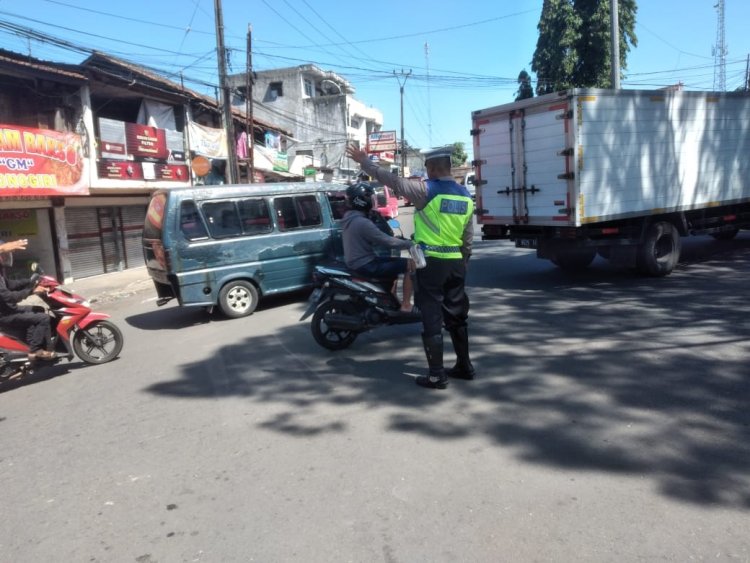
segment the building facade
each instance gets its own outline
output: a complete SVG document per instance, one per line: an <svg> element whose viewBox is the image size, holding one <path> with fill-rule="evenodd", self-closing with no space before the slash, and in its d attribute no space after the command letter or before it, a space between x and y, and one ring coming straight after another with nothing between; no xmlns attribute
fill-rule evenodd
<svg viewBox="0 0 750 563"><path fill-rule="evenodd" d="M368 134L380 130L384 118L379 110L367 106L354 98L355 89L348 81L335 73L322 70L315 65L307 64L294 67L257 72L250 88L254 115L268 123L273 123L277 128L290 131L292 135L266 139L266 146L286 156L289 171L298 175L313 170L319 175L326 170L334 179L348 179L357 167L346 158L345 149L347 142L359 142L362 146L366 146ZM232 101L237 107L246 107L248 86L246 73L229 76L230 88L240 94Z"/></svg>
<svg viewBox="0 0 750 563"><path fill-rule="evenodd" d="M39 262L45 271L63 281L143 266L141 236L149 196L156 190L203 184L221 184L228 142L247 145L246 116L238 111L234 117L235 139L227 139L221 125L220 104L137 65L97 52L78 65L58 64L0 50L0 235L0 239L28 238L29 248L17 256L16 274L23 277L29 261ZM257 141L270 131L279 136L289 133L256 120L251 134ZM272 178L276 171L259 167L256 180L267 180L264 171ZM194 125L206 138L189 134ZM193 166L202 158L208 168ZM243 161L247 182L248 158Z"/></svg>

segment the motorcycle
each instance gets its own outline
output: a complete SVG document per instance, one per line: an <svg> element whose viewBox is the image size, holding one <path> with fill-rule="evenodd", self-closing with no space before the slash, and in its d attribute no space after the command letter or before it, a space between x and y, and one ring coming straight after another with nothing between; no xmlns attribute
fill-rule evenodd
<svg viewBox="0 0 750 563"><path fill-rule="evenodd" d="M315 266L313 272L313 283L314 289L309 299L307 308L299 321L303 321L312 315L311 330L314 339L320 346L333 351L345 349L355 341L359 334L381 326L416 323L421 321L421 316L417 311L404 312L400 310L400 302L392 290L394 279L381 279L367 277L349 270L343 264L337 262L330 264L320 264ZM392 227L398 227L398 221L388 221Z"/></svg>
<svg viewBox="0 0 750 563"><path fill-rule="evenodd" d="M23 334L12 334L8 331L0 332L0 383L25 377L32 374L38 365L52 365L63 359L70 361L76 356L86 364L100 364L108 362L116 358L122 350L124 340L120 329L110 320L108 314L92 311L90 303L80 296L63 287L55 278L46 275L37 264L32 264L32 284L48 288L48 293L38 295L47 306L47 311L51 318L52 339L51 348L55 353L55 358L50 361L29 361L29 346L25 343Z"/></svg>

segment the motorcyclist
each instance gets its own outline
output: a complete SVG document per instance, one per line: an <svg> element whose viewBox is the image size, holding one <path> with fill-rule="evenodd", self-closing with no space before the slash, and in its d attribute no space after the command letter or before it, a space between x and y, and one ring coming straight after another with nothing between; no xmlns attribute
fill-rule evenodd
<svg viewBox="0 0 750 563"><path fill-rule="evenodd" d="M28 241L24 238L16 241L8 242L0 241L0 329L22 329L26 331L26 341L29 346L29 360L53 360L56 356L54 352L46 350L51 340L51 328L49 316L41 312L35 312L33 306L19 306L18 303L33 294L42 295L47 293L47 289L40 286L33 287L31 280L25 280L17 281L8 279L6 269L11 267L13 262L13 250L25 250Z"/></svg>
<svg viewBox="0 0 750 563"><path fill-rule="evenodd" d="M373 204L374 189L365 182L359 182L347 188L346 193L349 209L344 215L342 222L343 232L342 232L345 261L348 268L370 277L396 280L400 274L404 274L403 285L403 298L401 302L401 311L408 312L412 310L411 299L414 290L411 275L415 268L413 260L407 258L378 256L374 249L381 247L400 249L408 249L414 244L410 241L390 236L381 230L369 217Z"/></svg>

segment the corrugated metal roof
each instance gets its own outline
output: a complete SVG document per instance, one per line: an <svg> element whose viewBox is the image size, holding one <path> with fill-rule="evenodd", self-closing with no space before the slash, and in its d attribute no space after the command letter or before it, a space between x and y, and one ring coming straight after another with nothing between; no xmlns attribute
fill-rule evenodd
<svg viewBox="0 0 750 563"><path fill-rule="evenodd" d="M34 58L2 49L0 49L0 65L15 67L21 70L32 71L42 73L52 74L83 82L87 81L87 77L79 70L77 65L72 65L60 63L55 63Z"/></svg>

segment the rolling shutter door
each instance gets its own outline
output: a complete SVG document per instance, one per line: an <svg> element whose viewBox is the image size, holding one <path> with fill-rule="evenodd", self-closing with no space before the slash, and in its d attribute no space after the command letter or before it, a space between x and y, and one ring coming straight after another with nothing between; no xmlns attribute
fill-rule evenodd
<svg viewBox="0 0 750 563"><path fill-rule="evenodd" d="M74 278L87 277L117 270L116 253L113 235L111 215L108 208L67 208L66 213L66 227L68 235L69 252L72 274Z"/></svg>
<svg viewBox="0 0 750 563"><path fill-rule="evenodd" d="M144 262L142 240L142 234L147 208L146 206L127 206L120 208L121 213L122 239L124 242L124 264L125 268L130 268L144 266Z"/></svg>

